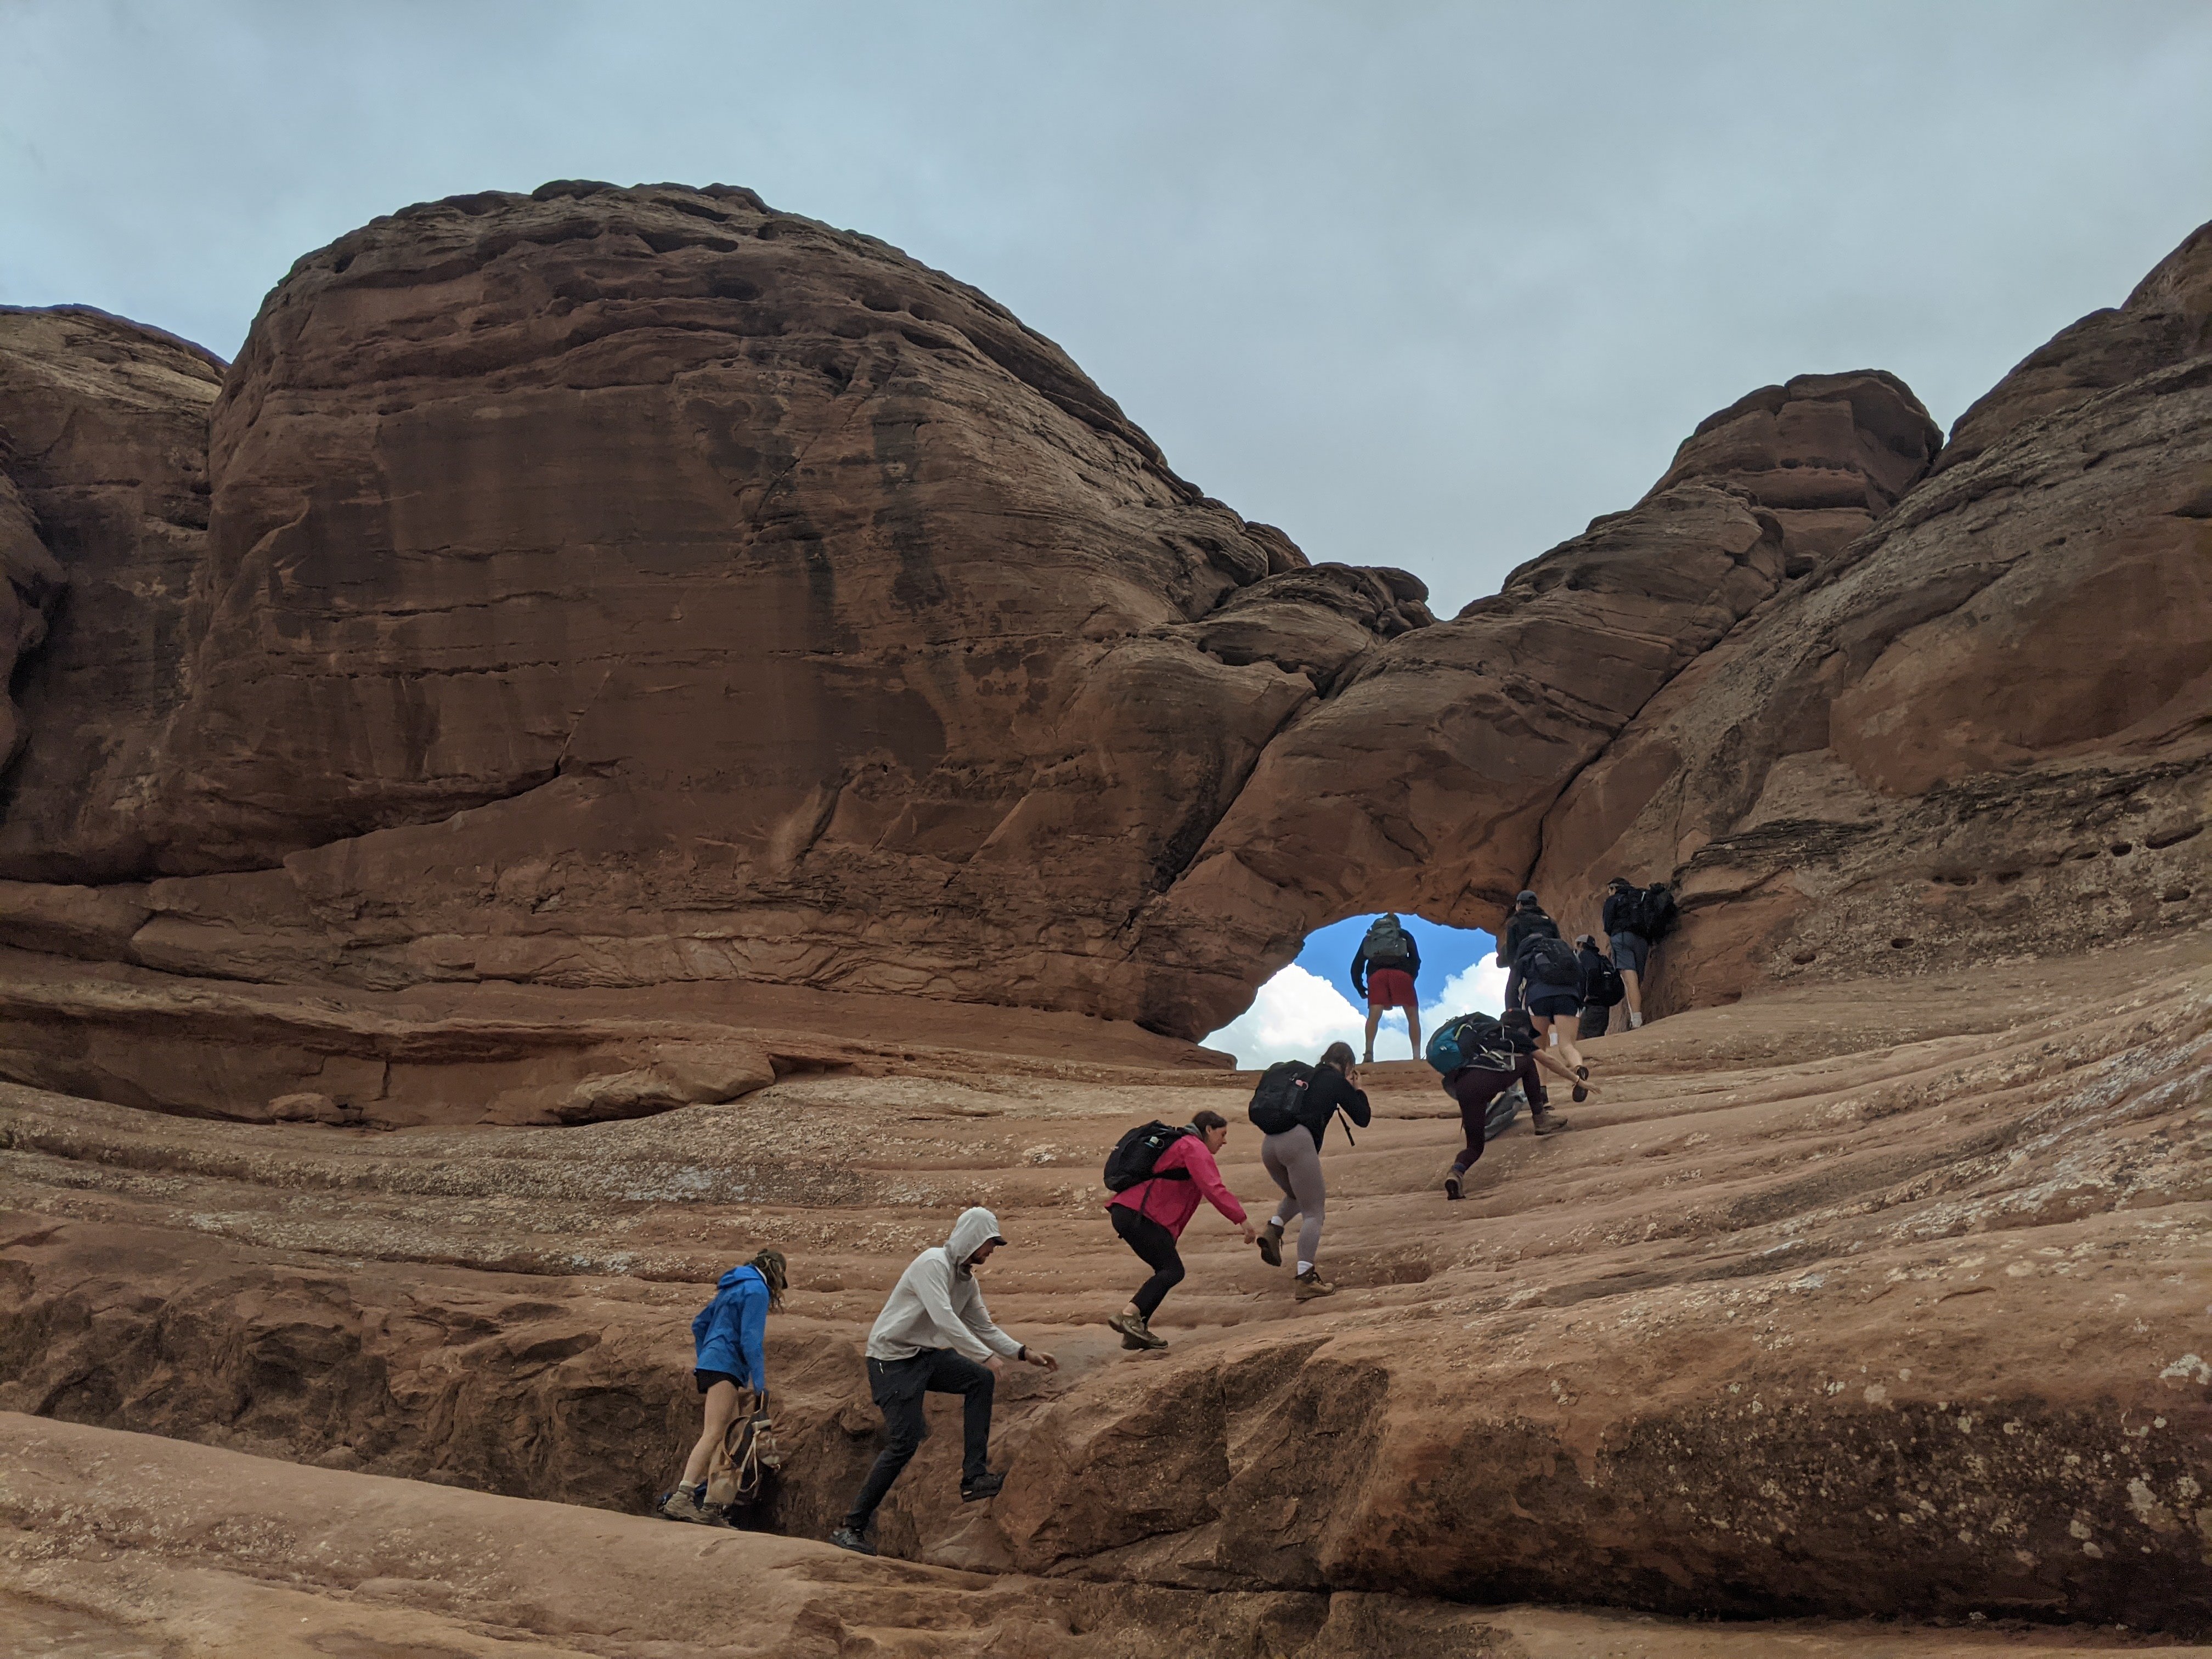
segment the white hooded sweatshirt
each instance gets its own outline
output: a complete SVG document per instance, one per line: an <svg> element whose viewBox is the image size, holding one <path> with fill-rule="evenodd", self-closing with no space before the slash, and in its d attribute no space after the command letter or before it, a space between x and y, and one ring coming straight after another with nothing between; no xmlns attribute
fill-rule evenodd
<svg viewBox="0 0 2212 1659"><path fill-rule="evenodd" d="M962 1265L984 1243L999 1236L999 1224L993 1212L977 1206L963 1212L954 1223L947 1244L924 1250L902 1275L871 1330L866 1351L868 1358L881 1361L902 1361L926 1350L951 1348L981 1364L994 1352L1010 1358L1018 1357L1023 1346L999 1329L992 1321L974 1275Z"/></svg>

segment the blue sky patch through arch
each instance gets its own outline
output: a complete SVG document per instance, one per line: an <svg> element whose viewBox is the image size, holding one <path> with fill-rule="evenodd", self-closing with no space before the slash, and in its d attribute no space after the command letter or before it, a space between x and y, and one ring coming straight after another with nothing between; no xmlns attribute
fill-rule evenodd
<svg viewBox="0 0 2212 1659"><path fill-rule="evenodd" d="M1358 1047L1364 1039L1364 1008L1351 985L1349 965L1373 916L1372 913L1334 922L1309 934L1297 959L1262 985L1249 1011L1203 1040L1206 1046L1234 1054L1243 1066L1262 1066L1280 1059L1313 1060L1328 1043L1341 1039ZM1425 1037L1440 1018L1479 1009L1494 1012L1501 1009L1504 971L1494 966L1495 939L1483 930L1455 928L1399 912L1419 946L1422 965L1417 985ZM1386 1015L1376 1038L1378 1060L1410 1058L1405 1017L1395 1012Z"/></svg>

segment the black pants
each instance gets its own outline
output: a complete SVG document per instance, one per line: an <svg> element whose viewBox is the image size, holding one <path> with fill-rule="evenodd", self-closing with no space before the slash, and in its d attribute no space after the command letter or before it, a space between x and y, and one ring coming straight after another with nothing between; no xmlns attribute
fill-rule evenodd
<svg viewBox="0 0 2212 1659"><path fill-rule="evenodd" d="M1462 1174L1480 1158L1485 1146L1487 1113L1492 1101L1520 1080L1533 1109L1549 1103L1532 1057L1523 1057L1516 1071L1506 1072L1472 1066L1460 1068L1450 1074L1447 1085L1460 1106L1466 1147L1454 1159L1454 1173Z"/></svg>
<svg viewBox="0 0 2212 1659"><path fill-rule="evenodd" d="M1145 1217L1127 1206L1112 1206L1109 1212L1116 1232L1154 1273L1131 1299L1147 1322L1167 1294L1185 1277L1186 1269L1180 1258L1175 1237L1161 1224Z"/></svg>
<svg viewBox="0 0 2212 1659"><path fill-rule="evenodd" d="M926 1350L903 1361L866 1360L872 1398L884 1414L887 1443L866 1478L845 1523L855 1530L864 1530L878 1505L928 1434L923 1401L927 1391L965 1395L963 1484L976 1480L988 1472L987 1458L995 1377L988 1369L949 1349Z"/></svg>
<svg viewBox="0 0 2212 1659"><path fill-rule="evenodd" d="M1580 1011L1577 1035L1578 1039L1595 1038L1607 1035L1612 1012L1611 1007L1586 1005Z"/></svg>
<svg viewBox="0 0 2212 1659"><path fill-rule="evenodd" d="M1504 1008L1508 1011L1522 1007L1525 983L1519 965L1516 962L1509 968L1508 978L1503 994Z"/></svg>

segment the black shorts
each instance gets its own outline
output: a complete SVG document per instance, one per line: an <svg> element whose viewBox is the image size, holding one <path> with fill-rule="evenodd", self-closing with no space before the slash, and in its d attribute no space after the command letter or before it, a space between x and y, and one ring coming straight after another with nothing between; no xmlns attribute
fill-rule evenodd
<svg viewBox="0 0 2212 1659"><path fill-rule="evenodd" d="M1580 1006L1580 997L1572 994L1531 994L1527 1000L1527 1012L1533 1016L1548 1018L1571 1018L1576 1015Z"/></svg>
<svg viewBox="0 0 2212 1659"><path fill-rule="evenodd" d="M718 1382L728 1382L742 1389L748 1386L743 1379L728 1372L714 1370L695 1370L694 1374L697 1392L704 1395Z"/></svg>

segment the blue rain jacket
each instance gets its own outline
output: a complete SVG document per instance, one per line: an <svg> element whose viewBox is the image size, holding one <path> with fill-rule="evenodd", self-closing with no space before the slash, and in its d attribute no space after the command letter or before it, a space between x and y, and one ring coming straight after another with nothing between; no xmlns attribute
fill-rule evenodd
<svg viewBox="0 0 2212 1659"><path fill-rule="evenodd" d="M761 1273L750 1265L739 1265L721 1276L714 1298L696 1316L692 1327L696 1348L695 1369L727 1372L757 1391L766 1392L763 1339L769 1298L769 1285Z"/></svg>

